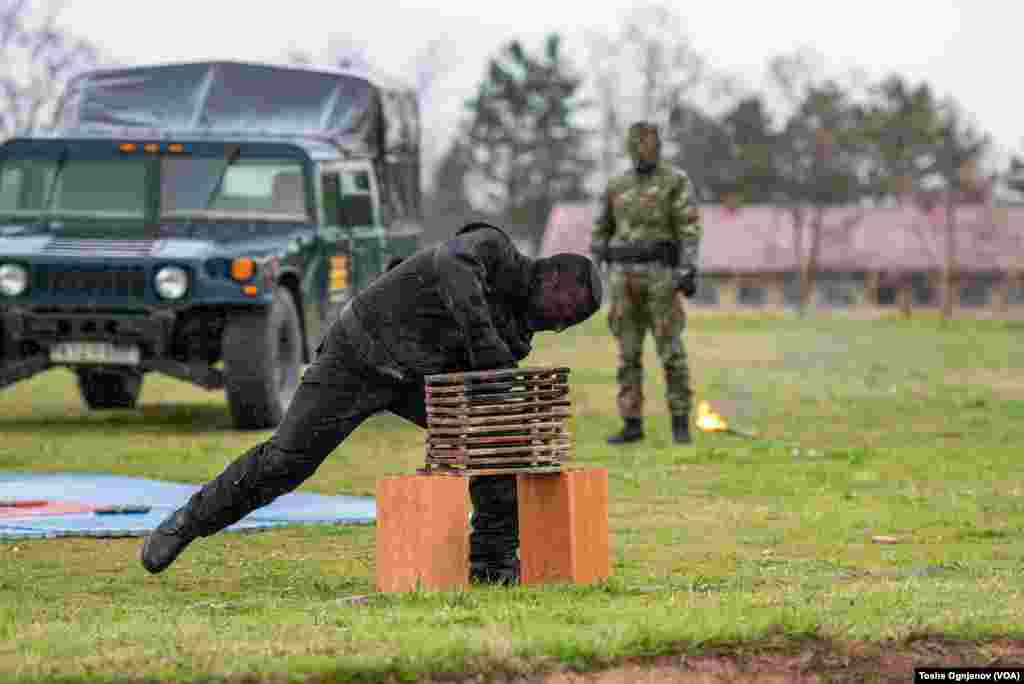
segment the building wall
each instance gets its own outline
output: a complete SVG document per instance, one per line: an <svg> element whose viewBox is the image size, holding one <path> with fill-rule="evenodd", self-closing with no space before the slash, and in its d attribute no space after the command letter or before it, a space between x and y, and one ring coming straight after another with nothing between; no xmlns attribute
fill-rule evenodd
<svg viewBox="0 0 1024 684"><path fill-rule="evenodd" d="M819 274L812 299L814 308L830 310L937 310L942 303L942 273L917 273L901 278L877 272L843 274ZM761 310L778 311L796 308L799 300L799 283L796 273L765 273L743 274L702 274L697 295L688 304L696 310L752 311ZM991 314L1005 313L1024 314L1024 271L1005 274L965 274L954 281L955 307L960 310Z"/></svg>
<svg viewBox="0 0 1024 684"><path fill-rule="evenodd" d="M691 304L697 308L718 309L759 309L784 308L787 304L787 277L783 274L765 273L767 274L716 274L702 275L697 295L691 300Z"/></svg>

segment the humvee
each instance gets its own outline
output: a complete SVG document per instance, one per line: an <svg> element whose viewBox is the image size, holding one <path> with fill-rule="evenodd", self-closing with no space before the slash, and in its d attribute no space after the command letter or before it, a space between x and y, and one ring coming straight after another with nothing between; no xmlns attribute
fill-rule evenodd
<svg viewBox="0 0 1024 684"><path fill-rule="evenodd" d="M62 97L53 133L9 140L0 146L0 388L60 365L75 372L81 397L90 409L130 408L136 404L145 374L157 372L213 390L224 388L234 427L241 429L271 428L279 422L318 343L345 303L389 266L417 249L420 234L419 125L415 92L384 78L349 72L233 62L197 62L90 71L73 80Z"/></svg>

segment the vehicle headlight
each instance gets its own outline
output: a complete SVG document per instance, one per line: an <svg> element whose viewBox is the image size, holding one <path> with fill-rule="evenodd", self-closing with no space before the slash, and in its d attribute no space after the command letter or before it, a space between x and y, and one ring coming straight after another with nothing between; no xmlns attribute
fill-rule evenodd
<svg viewBox="0 0 1024 684"><path fill-rule="evenodd" d="M8 263L0 264L0 294L11 297L18 296L25 292L28 286L28 272L26 268L18 264Z"/></svg>
<svg viewBox="0 0 1024 684"><path fill-rule="evenodd" d="M154 279L154 283L157 294L164 299L173 300L182 298L188 290L189 280L188 273L182 268L175 266L165 266L158 270Z"/></svg>

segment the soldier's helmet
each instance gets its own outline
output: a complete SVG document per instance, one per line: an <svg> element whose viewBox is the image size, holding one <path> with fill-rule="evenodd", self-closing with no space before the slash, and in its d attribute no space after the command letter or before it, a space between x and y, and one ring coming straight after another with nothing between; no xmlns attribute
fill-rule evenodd
<svg viewBox="0 0 1024 684"><path fill-rule="evenodd" d="M656 159L660 158L661 146L661 141L659 129L657 125L648 121L639 121L632 124L628 130L626 143L629 156L634 165L640 161L640 152L639 148L640 142L643 139L649 134L653 134L656 142L655 155Z"/></svg>

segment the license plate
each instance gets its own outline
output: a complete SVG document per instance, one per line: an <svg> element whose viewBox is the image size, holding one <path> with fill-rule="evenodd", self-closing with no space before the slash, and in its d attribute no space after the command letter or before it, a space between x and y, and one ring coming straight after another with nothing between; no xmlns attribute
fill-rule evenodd
<svg viewBox="0 0 1024 684"><path fill-rule="evenodd" d="M108 343L92 342L67 342L55 345L50 352L50 358L53 363L61 363L96 364L109 365L138 365L140 360L140 353L137 346L118 347Z"/></svg>

